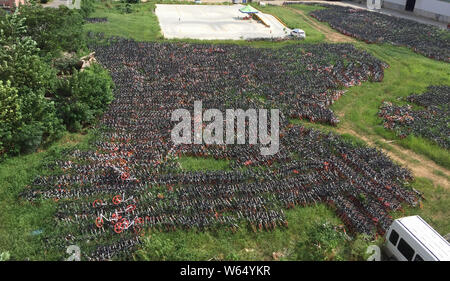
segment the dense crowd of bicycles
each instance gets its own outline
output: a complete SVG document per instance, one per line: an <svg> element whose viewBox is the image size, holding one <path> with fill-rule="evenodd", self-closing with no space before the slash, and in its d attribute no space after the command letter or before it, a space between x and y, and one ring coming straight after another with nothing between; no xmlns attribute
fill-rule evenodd
<svg viewBox="0 0 450 281"><path fill-rule="evenodd" d="M369 43L390 43L395 45L406 46L423 55L434 59L443 61L450 62L450 37L447 31L431 25L424 24L411 20L365 10L326 4L320 4L326 7L326 9L312 11L309 15L320 21L329 23L331 27L346 35L351 36Z"/></svg>
<svg viewBox="0 0 450 281"><path fill-rule="evenodd" d="M382 80L385 64L348 44L331 45L325 44L291 46L276 50L256 49L248 47L171 43L143 43L116 38L107 44L93 45L97 60L108 69L116 85L115 99L99 122L100 134L91 151L74 150L65 152L63 159L53 163L54 173L36 178L20 197L29 201L52 200L57 202L55 218L62 237L48 237L47 242L53 247L62 248L72 244L83 245L89 241L88 251L83 248L83 259L93 260L121 258L132 253L140 242L140 238L150 231L201 230L219 228L233 232L246 226L254 232L288 227L285 210L289 208L324 203L335 209L350 232L372 235L384 232L392 221L389 211L402 209L402 203L416 205L421 195L404 185L413 178L409 171L396 165L378 150L354 145L339 136L288 123L292 117L332 123L335 118L327 106L340 96L344 88L368 79ZM171 110L181 108L192 109L194 100L202 100L204 108L281 108L280 152L270 156L260 156L260 145L174 145L170 138L170 131L174 124L170 119ZM178 159L185 155L227 160L230 164L229 170L207 171L185 171L180 165Z"/></svg>
<svg viewBox="0 0 450 281"><path fill-rule="evenodd" d="M430 140L442 147L446 149L450 148L450 93L450 86L430 86L425 93L418 95L414 94L407 97L406 101L419 106L424 107L424 109L414 109L412 105L397 106L389 102L383 102L378 113L379 117L383 118L385 129L394 130L399 137L404 138L411 134L425 138Z"/></svg>
<svg viewBox="0 0 450 281"><path fill-rule="evenodd" d="M89 18L85 18L85 21L89 23L103 23L108 22L108 19L105 17L93 17Z"/></svg>

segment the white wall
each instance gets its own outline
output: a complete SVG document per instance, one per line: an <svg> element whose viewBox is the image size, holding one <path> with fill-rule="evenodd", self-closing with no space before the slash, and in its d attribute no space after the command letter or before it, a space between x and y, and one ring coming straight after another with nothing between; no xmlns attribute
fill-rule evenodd
<svg viewBox="0 0 450 281"><path fill-rule="evenodd" d="M406 0L384 0L384 2L386 2L400 5L405 6L406 4Z"/></svg>
<svg viewBox="0 0 450 281"><path fill-rule="evenodd" d="M437 0L416 0L415 9L420 9L429 12L447 16L450 16L450 2L441 1ZM397 1L399 0L394 0Z"/></svg>
<svg viewBox="0 0 450 281"><path fill-rule="evenodd" d="M382 7L390 9L400 10L404 10L406 4L406 0L383 0Z"/></svg>
<svg viewBox="0 0 450 281"><path fill-rule="evenodd" d="M443 1L437 0L416 0L414 10L414 14L433 19L438 21L450 23L450 2ZM407 0L383 0L383 7L388 9L392 9L401 11L405 10Z"/></svg>

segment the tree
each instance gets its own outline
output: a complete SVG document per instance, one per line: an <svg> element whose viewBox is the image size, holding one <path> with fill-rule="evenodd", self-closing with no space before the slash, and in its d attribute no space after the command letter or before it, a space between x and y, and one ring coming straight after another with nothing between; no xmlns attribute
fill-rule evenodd
<svg viewBox="0 0 450 281"><path fill-rule="evenodd" d="M57 53L61 51L75 52L86 47L83 32L83 18L78 10L69 8L62 6L56 9L54 8L45 8L39 5L33 4L29 4L25 5L21 5L19 9L20 13L20 17L25 19L24 25L27 27L27 35L31 37L37 44L37 46L40 50L42 55L45 55L49 53Z"/></svg>
<svg viewBox="0 0 450 281"><path fill-rule="evenodd" d="M16 87L11 87L11 83L9 80L5 83L0 80L0 153L5 150L4 144L8 144L12 140L13 136L13 130L20 125L21 117L21 102L18 95L18 91Z"/></svg>
<svg viewBox="0 0 450 281"><path fill-rule="evenodd" d="M0 81L2 81L2 103L10 109L17 112L13 114L9 113L2 114L6 123L2 125L1 143L4 148L3 152L10 152L17 153L23 151L30 151L34 149L46 138L50 139L63 129L62 124L56 116L54 105L45 95L51 93L55 87L56 79L55 71L38 56L39 50L35 41L27 34L27 30L24 24L25 20L16 13L5 16L0 23Z"/></svg>
<svg viewBox="0 0 450 281"><path fill-rule="evenodd" d="M96 117L103 112L113 99L113 95L112 90L113 86L113 82L107 71L97 64L94 64L82 71L74 71L72 76L59 80L59 86L55 97L58 115L64 122L67 128L71 131L78 131L82 127L93 123Z"/></svg>

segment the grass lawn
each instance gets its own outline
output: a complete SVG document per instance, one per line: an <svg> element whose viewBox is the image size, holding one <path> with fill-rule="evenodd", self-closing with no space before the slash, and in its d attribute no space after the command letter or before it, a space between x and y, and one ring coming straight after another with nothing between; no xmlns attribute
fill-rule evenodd
<svg viewBox="0 0 450 281"><path fill-rule="evenodd" d="M363 259L367 245L381 241L372 242L360 237L351 240L338 228L341 223L332 210L322 204L313 206L295 208L286 211L290 227L269 232L255 232L246 224L242 223L236 233L223 229L204 231L183 231L147 233L144 245L133 257L137 260L176 260L183 259L206 260L212 259L223 260L271 260L275 258L283 260L320 260ZM420 93L430 84L450 84L450 64L432 60L414 53L409 49L387 45L370 45L357 41L357 47L364 49L388 63L391 67L385 70L385 77L382 83L367 82L352 88L331 107L341 120L337 128L296 120L292 122L336 132L343 128L349 128L363 135L372 135L391 140L403 147L425 156L448 169L450 156L448 151L420 138L410 137L400 140L391 132L384 129L381 121L377 116L378 108L383 100L395 101L412 93ZM12 158L0 163L0 252L9 251L12 259L25 260L55 259L56 253L46 252L42 238L54 232L52 215L55 209L55 202L43 202L35 205L18 200L19 195L35 176L49 173L46 164L61 156L61 149L76 146L87 149L90 136L69 134L46 150L31 154ZM108 23L85 24L86 31L104 32L106 36L120 36L142 41L155 41L176 42L181 40L163 40L157 19L153 12L156 1L132 5L133 12L129 14L122 13L123 4L108 2L98 3L96 11L90 17L108 17ZM411 185L425 194L423 208L408 208L392 215L399 217L411 214L419 214L442 234L450 233L450 193L443 186L436 186L428 178L417 178ZM306 13L318 7L302 5L293 5L288 8L275 6L255 7L263 11L277 16L289 27L300 27L306 31L307 37L306 41L260 42L234 41L228 40L207 42L278 48L290 44L325 42L325 36L306 22L290 8L300 9ZM230 169L228 161L182 157L179 161L182 169L189 171ZM342 135L360 144L362 140L349 134ZM387 145L377 142L383 148L390 149ZM206 42L195 40L184 40L190 42Z"/></svg>
<svg viewBox="0 0 450 281"><path fill-rule="evenodd" d="M282 260L349 260L362 259L367 246L370 242L361 237L350 242L342 230L335 232L333 227L338 227L341 223L334 213L324 205L318 205L309 207L298 208L286 212L289 223L289 228L279 228L270 232L265 231L253 232L245 223L241 223L241 228L234 233L229 230L221 229L214 231L177 231L164 233L156 232L147 234L143 248L136 252L135 260L252 260L274 260L274 254L280 256L275 258Z"/></svg>
<svg viewBox="0 0 450 281"><path fill-rule="evenodd" d="M162 39L162 36L157 18L154 12L155 4L152 0L152 2L143 3L138 5L132 5L133 12L129 14L125 14L120 10L125 8L125 4L108 2L102 3L96 3L96 11L89 17L106 17L109 22L101 23L89 23L85 25L85 29L94 32L100 32L104 33L106 37L115 36L123 36L125 33L127 38L131 38L140 41L152 41Z"/></svg>
<svg viewBox="0 0 450 281"><path fill-rule="evenodd" d="M49 170L46 165L51 163L56 159L60 159L62 150L75 147L87 148L89 136L77 134L68 134L46 150L27 155L10 158L0 163L0 252L10 252L11 259L22 260L49 260L54 259L53 253L47 252L42 237L49 235L55 232L53 215L56 206L53 201L43 201L38 203L32 204L30 202L18 199L19 195L34 178L40 175L48 174Z"/></svg>
<svg viewBox="0 0 450 281"><path fill-rule="evenodd" d="M450 152L421 137L410 136L404 139L397 138L392 131L384 130L383 121L376 115L383 100L401 103L401 99L413 93L420 94L430 85L450 85L450 64L430 59L416 53L405 47L399 47L387 44L380 45L376 44L367 44L360 41L355 44L359 48L364 49L390 65L385 71L385 76L381 83L366 82L360 86L350 88L347 93L336 102L331 108L339 117L341 121L338 127L349 127L361 134L373 134L389 140L394 140L398 144L403 147L425 156L447 169L450 169ZM315 9L322 9L318 7L305 5L289 5L289 8L297 9L307 13ZM329 27L328 24L311 19L317 23ZM287 9L282 7L278 9Z"/></svg>
<svg viewBox="0 0 450 281"><path fill-rule="evenodd" d="M350 88L348 92L332 106L332 110L340 116L341 123L338 126L348 126L363 134L376 134L386 139L393 140L398 144L415 152L426 156L445 168L450 169L450 152L423 138L411 135L407 138L401 139L395 136L394 132L384 129L382 119L376 116L382 101L390 101L396 103L401 103L400 99L405 97L413 93L423 93L429 85L439 85L443 84L450 85L450 66L448 63L435 61L414 53L410 50L406 48L395 47L390 45L368 45L361 42L358 47L364 48L390 65L385 71L385 76L382 83L377 83L365 82L362 86Z"/></svg>

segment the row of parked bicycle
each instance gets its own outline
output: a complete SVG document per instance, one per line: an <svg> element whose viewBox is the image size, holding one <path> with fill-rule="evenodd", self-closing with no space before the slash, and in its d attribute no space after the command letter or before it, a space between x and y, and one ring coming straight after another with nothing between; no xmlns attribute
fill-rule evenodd
<svg viewBox="0 0 450 281"><path fill-rule="evenodd" d="M450 86L430 86L425 93L418 95L414 94L407 97L406 100L414 105L424 107L424 109L414 109L412 105L408 104L402 106L398 106L386 101L381 105L378 115L384 120L384 128L395 131L398 136L402 137L406 137L410 134L428 139L440 146L446 149L450 149L450 128L449 124L450 118Z"/></svg>
<svg viewBox="0 0 450 281"><path fill-rule="evenodd" d="M376 76L381 80L384 65L376 59L348 44L336 45L325 44L292 46L277 50L254 49L249 47L162 43L141 43L116 38L107 45L93 45L98 60L110 71L116 85L115 99L99 123L99 135L91 150L85 151L78 150L68 151L63 158L52 165L54 172L50 175L37 177L21 197L30 201L53 200L57 202L55 221L61 237L48 240L52 246L63 248L67 243L81 245L84 258L96 260L117 258L121 253L131 253L139 244L140 237L148 231L175 231L194 229L202 231L214 228L234 231L245 226L254 231L270 230L288 225L285 209L300 205L327 204L337 212L351 232L373 235L377 232L382 233L390 222L389 211L400 209L402 202L412 205L417 204L418 194L404 185L412 178L408 171L396 165L378 150L356 146L340 137L289 123L289 110L299 112L305 108L319 108L324 112L330 112L327 106L347 82ZM205 109L214 108L224 111L229 108L281 108L279 153L262 157L260 150L261 144L208 145L202 144L176 146L171 139L170 132L175 123L170 120L172 110L182 108L191 110L195 100L201 100ZM229 163L228 170L208 171L186 171L179 165L179 158L187 155L220 159ZM324 119L329 123L333 123L330 115ZM322 118L312 111L310 117Z"/></svg>
<svg viewBox="0 0 450 281"><path fill-rule="evenodd" d="M416 52L428 57L438 60L450 62L450 38L448 31L442 30L437 27L402 18L365 10L326 4L320 4L327 8L310 12L310 15L320 21L327 22L333 28L346 35L351 36L369 43L388 43L396 45L409 47Z"/></svg>

